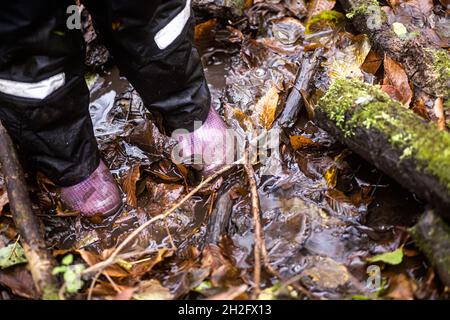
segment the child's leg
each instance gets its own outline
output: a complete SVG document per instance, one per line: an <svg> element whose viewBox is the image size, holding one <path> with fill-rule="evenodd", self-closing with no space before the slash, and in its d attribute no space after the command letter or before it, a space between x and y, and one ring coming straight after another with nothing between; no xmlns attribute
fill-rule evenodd
<svg viewBox="0 0 450 320"><path fill-rule="evenodd" d="M122 73L126 76L142 97L147 108L153 111L158 111L163 115L166 128L169 132L176 129L185 128L191 132L194 128L194 121L204 121L207 117L210 106L210 95L203 71L199 54L192 44L194 22L192 17L191 0L136 0L132 1L124 0L85 0L83 2L91 13L104 41L114 57Z"/></svg>
<svg viewBox="0 0 450 320"><path fill-rule="evenodd" d="M16 0L3 2L0 12L0 118L21 151L33 165L60 186L74 185L89 176L99 166L99 156L88 110L89 93L84 80L82 64L82 38L79 30L70 31L66 25L67 16L66 9L74 2L69 0Z"/></svg>
<svg viewBox="0 0 450 320"><path fill-rule="evenodd" d="M67 28L67 8L75 3L71 0L16 0L3 2L0 12L0 118L21 151L31 163L61 187L61 197L72 209L81 211L84 215L92 215L101 212L105 214L115 213L121 203L121 197L114 180L105 165L101 163L88 108L89 104L89 93L84 79L83 68L83 45L81 32L77 30L72 31Z"/></svg>
<svg viewBox="0 0 450 320"><path fill-rule="evenodd" d="M211 98L204 74L199 54L192 44L194 29L194 22L190 0L133 0L85 0L84 2L94 19L104 41L114 57L120 69L140 94L148 110L160 112L164 119L165 128L169 133L178 129L187 129L190 133L181 134L177 132L176 137L180 144L179 158L190 158L201 153L199 168L211 170L225 163L225 153L231 149L225 147L226 127L223 121L211 107Z"/></svg>

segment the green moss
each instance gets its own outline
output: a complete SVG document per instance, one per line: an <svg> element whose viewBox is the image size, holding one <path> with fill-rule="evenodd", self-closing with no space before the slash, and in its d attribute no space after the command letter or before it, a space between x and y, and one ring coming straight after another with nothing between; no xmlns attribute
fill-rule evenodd
<svg viewBox="0 0 450 320"><path fill-rule="evenodd" d="M346 17L350 19L359 14L366 15L373 14L373 12L371 9L375 8L373 7L380 8L379 4L377 0L352 0L354 1L350 1L352 9L351 11L346 14Z"/></svg>
<svg viewBox="0 0 450 320"><path fill-rule="evenodd" d="M438 216L432 212L427 212L415 226L409 229L409 231L416 244L431 262L435 266L439 265L443 269L450 275L450 257L448 247L450 243L450 226L446 223Z"/></svg>
<svg viewBox="0 0 450 320"><path fill-rule="evenodd" d="M439 131L434 123L427 123L410 111L405 109L399 102L393 100L377 86L373 86L356 80L346 80L342 79L334 82L325 95L318 103L318 109L326 114L342 131L346 138L353 136L358 128L363 128L382 132L391 145L402 150L403 154L401 160L410 158L414 159L418 166L418 170L437 177L442 184L450 191L450 133Z"/></svg>
<svg viewBox="0 0 450 320"><path fill-rule="evenodd" d="M447 51L443 50L434 50L433 52L434 62L433 67L434 71L437 75L436 83L438 84L438 90L441 90L438 94L442 94L444 99L446 108L450 108L450 56Z"/></svg>
<svg viewBox="0 0 450 320"><path fill-rule="evenodd" d="M60 300L59 294L57 289L51 286L47 286L43 291L42 298L44 300Z"/></svg>
<svg viewBox="0 0 450 320"><path fill-rule="evenodd" d="M325 10L318 13L319 14L313 16L307 23L305 29L305 34L309 34L311 33L311 29L313 26L322 25L327 25L333 27L341 23L345 20L345 18L343 14L337 11L331 10Z"/></svg>

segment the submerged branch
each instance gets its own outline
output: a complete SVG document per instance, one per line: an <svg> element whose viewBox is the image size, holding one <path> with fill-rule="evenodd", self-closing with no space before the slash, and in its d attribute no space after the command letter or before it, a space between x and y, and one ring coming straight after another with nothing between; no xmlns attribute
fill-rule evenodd
<svg viewBox="0 0 450 320"><path fill-rule="evenodd" d="M38 219L31 209L31 204L23 172L19 162L18 156L12 141L7 132L0 122L0 161L5 178L7 191L13 218L15 224L21 237L21 241L36 288L44 299L57 299L59 290L57 280L52 274L54 262L46 246L43 233L41 232L40 223Z"/></svg>

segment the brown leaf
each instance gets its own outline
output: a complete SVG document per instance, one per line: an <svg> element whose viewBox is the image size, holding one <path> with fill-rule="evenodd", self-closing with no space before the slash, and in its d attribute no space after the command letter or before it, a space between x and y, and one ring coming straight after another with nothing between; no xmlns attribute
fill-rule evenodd
<svg viewBox="0 0 450 320"><path fill-rule="evenodd" d="M237 122L237 124L240 128L246 132L253 132L254 130L254 125L252 119L246 114L241 110L233 107L228 104L224 104L225 112L225 117L227 122L231 127L233 124L233 122Z"/></svg>
<svg viewBox="0 0 450 320"><path fill-rule="evenodd" d="M254 108L252 117L255 123L257 123L264 128L268 130L272 127L275 117L279 99L279 91L276 85L272 85L272 86L267 92L256 104Z"/></svg>
<svg viewBox="0 0 450 320"><path fill-rule="evenodd" d="M161 262L165 259L170 257L173 255L174 251L165 248L158 250L158 251L156 255L147 261L137 264L133 267L131 271L130 270L131 274L134 278L139 278L151 271L155 265L159 264Z"/></svg>
<svg viewBox="0 0 450 320"><path fill-rule="evenodd" d="M205 22L199 24L195 26L195 31L194 40L197 46L202 47L208 47L214 41L215 37L215 32L214 32L217 25L217 19L212 19Z"/></svg>
<svg viewBox="0 0 450 320"><path fill-rule="evenodd" d="M406 73L401 65L397 63L386 55L384 61L385 77L384 75L383 85L390 85L394 86L396 90L400 93L401 97L399 101L407 107L408 109L413 96L413 92L409 83Z"/></svg>
<svg viewBox="0 0 450 320"><path fill-rule="evenodd" d="M365 60L361 68L364 71L371 74L375 74L378 70L383 62L382 59L375 51L371 50Z"/></svg>
<svg viewBox="0 0 450 320"><path fill-rule="evenodd" d="M75 251L77 252L88 265L88 266L92 266L102 261L102 259L97 255L91 252L83 250L79 250ZM110 276L116 278L125 278L130 276L130 273L129 273L120 267L116 265L113 265L105 269L105 273L106 273Z"/></svg>
<svg viewBox="0 0 450 320"><path fill-rule="evenodd" d="M430 121L431 120L427 109L424 102L423 98L417 98L414 103L413 108L412 107L413 112L420 116L426 120Z"/></svg>
<svg viewBox="0 0 450 320"><path fill-rule="evenodd" d="M403 97L401 93L395 86L391 85L381 85L381 90L388 94L390 97L391 98L398 101L401 101Z"/></svg>
<svg viewBox="0 0 450 320"><path fill-rule="evenodd" d="M129 288L122 290L115 296L114 300L127 301L131 300L136 290L135 288Z"/></svg>
<svg viewBox="0 0 450 320"><path fill-rule="evenodd" d="M131 206L136 207L137 205L136 184L140 177L140 165L138 164L132 167L125 178L122 185L123 187L123 191L126 193L127 197L127 203Z"/></svg>
<svg viewBox="0 0 450 320"><path fill-rule="evenodd" d="M417 13L421 13L424 17L428 17L432 12L433 8L433 0L408 0L410 1L406 1L406 4L415 8Z"/></svg>
<svg viewBox="0 0 450 320"><path fill-rule="evenodd" d="M234 285L241 284L237 282L239 279L239 271L231 262L222 252L222 250L219 246L212 244L208 244L203 251L202 268L209 269L211 272L211 281L214 286L226 286L230 284Z"/></svg>
<svg viewBox="0 0 450 320"><path fill-rule="evenodd" d="M34 286L33 280L30 272L26 268L26 266L14 266L16 267L6 269L4 270L0 270L0 283L1 285L10 289L14 295L29 299L37 299L39 296Z"/></svg>
<svg viewBox="0 0 450 320"><path fill-rule="evenodd" d="M133 296L134 299L139 300L171 300L175 297L171 293L169 289L163 287L159 281L154 279L152 279L147 281L141 282L137 291Z"/></svg>
<svg viewBox="0 0 450 320"><path fill-rule="evenodd" d="M308 17L307 15L307 20L325 10L331 10L335 6L336 0L312 0L312 1L308 3L307 7Z"/></svg>
<svg viewBox="0 0 450 320"><path fill-rule="evenodd" d="M388 294L387 292L386 297L391 298L397 300L414 300L414 292L417 286L404 274L398 274L390 278L390 282Z"/></svg>

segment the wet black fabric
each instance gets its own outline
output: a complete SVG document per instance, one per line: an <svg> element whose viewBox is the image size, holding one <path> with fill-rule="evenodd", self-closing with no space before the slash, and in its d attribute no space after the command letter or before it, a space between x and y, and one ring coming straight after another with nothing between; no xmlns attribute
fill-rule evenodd
<svg viewBox="0 0 450 320"><path fill-rule="evenodd" d="M66 85L43 100L20 98L0 93L0 118L21 150L34 165L56 183L62 186L70 186L82 181L94 171L99 161L99 156L88 109L89 93L84 81L82 36L79 30L67 30L67 6L74 4L69 0L16 0L4 2L0 11L0 79L34 83L62 72L66 73ZM159 49L154 39L156 34L184 9L187 0L86 0L82 3L88 8L104 42L112 54L122 73L126 76L142 97L147 108L162 115L168 132L180 128L193 129L194 121L205 121L210 105L210 95L204 76L199 55L192 45L193 29L192 17L180 36L169 46L163 50Z"/></svg>

